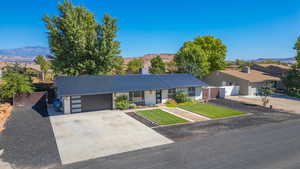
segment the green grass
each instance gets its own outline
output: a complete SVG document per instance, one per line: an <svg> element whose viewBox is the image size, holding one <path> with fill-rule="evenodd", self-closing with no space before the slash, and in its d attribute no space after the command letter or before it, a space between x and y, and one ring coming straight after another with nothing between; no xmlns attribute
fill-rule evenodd
<svg viewBox="0 0 300 169"><path fill-rule="evenodd" d="M173 124L189 122L187 120L183 119L171 114L166 112L159 109L155 109L153 110L149 110L137 111L137 114L142 116L147 119L156 123L160 125L166 125Z"/></svg>
<svg viewBox="0 0 300 169"><path fill-rule="evenodd" d="M177 104L173 103L167 103L165 104L167 107L174 108L178 105Z"/></svg>
<svg viewBox="0 0 300 169"><path fill-rule="evenodd" d="M240 115L247 114L244 112L242 112L228 108L208 103L193 103L191 104L185 104L177 106L179 107L186 110L200 114L213 119L228 117Z"/></svg>

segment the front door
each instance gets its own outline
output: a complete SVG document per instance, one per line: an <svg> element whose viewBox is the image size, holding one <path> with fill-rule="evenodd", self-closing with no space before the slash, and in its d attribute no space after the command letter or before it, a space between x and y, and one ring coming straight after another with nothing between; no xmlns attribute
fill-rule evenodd
<svg viewBox="0 0 300 169"><path fill-rule="evenodd" d="M162 95L162 91L160 90L156 90L156 104L160 104L162 101L161 100L162 96L160 95Z"/></svg>

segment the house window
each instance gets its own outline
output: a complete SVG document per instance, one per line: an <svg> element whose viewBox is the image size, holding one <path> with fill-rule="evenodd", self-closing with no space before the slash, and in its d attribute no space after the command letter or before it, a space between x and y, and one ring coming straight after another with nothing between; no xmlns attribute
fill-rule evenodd
<svg viewBox="0 0 300 169"><path fill-rule="evenodd" d="M173 89L168 89L168 98L173 98L174 97L176 93L176 89L175 88Z"/></svg>
<svg viewBox="0 0 300 169"><path fill-rule="evenodd" d="M144 91L135 91L133 92L129 92L129 101L136 104L140 105L144 104Z"/></svg>
<svg viewBox="0 0 300 169"><path fill-rule="evenodd" d="M192 97L195 96L195 87L192 87L188 88L188 96Z"/></svg>

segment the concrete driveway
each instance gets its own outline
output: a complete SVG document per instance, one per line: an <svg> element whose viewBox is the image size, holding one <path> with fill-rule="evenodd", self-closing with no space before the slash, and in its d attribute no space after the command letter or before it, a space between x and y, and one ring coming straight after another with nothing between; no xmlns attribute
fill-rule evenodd
<svg viewBox="0 0 300 169"><path fill-rule="evenodd" d="M96 112L92 112L75 114L49 117L50 119L54 133L62 164L66 164L110 155L134 150L166 144L172 143L172 141L149 128L124 113L116 111L100 111Z"/></svg>

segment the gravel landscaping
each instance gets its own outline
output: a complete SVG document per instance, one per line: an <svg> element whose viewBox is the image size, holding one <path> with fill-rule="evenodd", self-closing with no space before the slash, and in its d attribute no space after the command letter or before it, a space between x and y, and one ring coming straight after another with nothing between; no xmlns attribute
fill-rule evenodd
<svg viewBox="0 0 300 169"><path fill-rule="evenodd" d="M60 159L50 121L48 117L43 117L37 112L30 107L14 107L14 108L10 117L6 124L6 129L0 133L0 149L2 149L3 153L0 158L1 158L2 162L9 163L14 168L49 168L61 165L60 164ZM1 169L1 162L0 167Z"/></svg>

